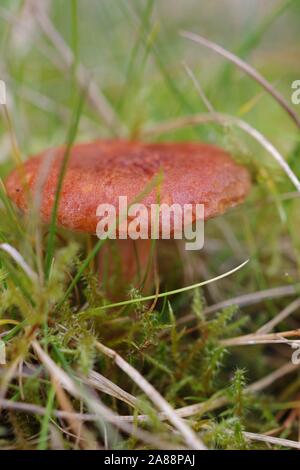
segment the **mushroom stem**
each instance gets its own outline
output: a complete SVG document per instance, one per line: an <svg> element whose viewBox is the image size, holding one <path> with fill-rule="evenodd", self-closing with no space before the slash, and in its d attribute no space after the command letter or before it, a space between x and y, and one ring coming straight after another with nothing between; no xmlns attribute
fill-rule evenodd
<svg viewBox="0 0 300 470"><path fill-rule="evenodd" d="M151 261L151 239L145 239L131 240L133 239L119 240L110 240L104 244L98 256L98 268L100 283L103 288L105 294L110 298L114 300L126 294L131 286L140 288L144 291L150 289L154 282L153 280L154 276L153 267Z"/></svg>

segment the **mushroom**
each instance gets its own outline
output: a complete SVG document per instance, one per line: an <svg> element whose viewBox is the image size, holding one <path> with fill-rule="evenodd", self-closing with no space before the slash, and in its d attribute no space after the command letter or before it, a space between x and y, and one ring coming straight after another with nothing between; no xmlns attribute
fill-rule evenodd
<svg viewBox="0 0 300 470"><path fill-rule="evenodd" d="M95 234L99 220L97 210L99 204L110 204L118 210L120 196L127 196L130 205L139 195L143 194L141 202L149 209L158 202L158 189L153 187L148 193L143 193L151 180L158 174L162 173L162 181L159 188L159 204L178 204L182 207L186 204L196 205L202 203L205 209L205 219L217 216L244 200L250 188L250 177L247 169L237 164L224 150L212 145L201 143L145 143L120 140L107 140L75 145L72 149L68 165L64 178L57 215L57 225L70 230ZM118 247L122 273L126 286L136 281L136 275L140 267L140 280L145 275L151 248L151 239L122 239L119 232L115 242ZM49 223L65 148L61 147L56 150L43 186L40 208L42 222ZM6 181L7 194L23 212L28 211L28 193L22 184L19 171L14 170ZM38 177L48 152L43 153L26 161L23 170L28 187L33 190L37 185ZM100 277L104 274L103 252L111 253L111 245L106 243L100 251L99 265ZM159 222L159 234L165 221L161 218ZM109 261L108 275L112 274L111 261ZM174 222L171 232L174 234L176 228Z"/></svg>

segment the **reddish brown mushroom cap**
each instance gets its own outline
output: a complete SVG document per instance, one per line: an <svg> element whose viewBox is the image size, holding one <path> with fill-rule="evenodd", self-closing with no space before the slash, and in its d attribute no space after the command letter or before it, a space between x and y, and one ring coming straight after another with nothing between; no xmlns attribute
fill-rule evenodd
<svg viewBox="0 0 300 470"><path fill-rule="evenodd" d="M142 193L154 176L162 172L163 178L160 190L160 203L174 204L205 204L205 219L219 215L244 200L250 188L250 178L247 170L233 161L229 154L217 147L211 145L198 143L167 143L151 144L121 141L98 141L91 143L75 145L72 149L61 192L58 213L58 225L68 229L91 233L95 233L99 217L95 214L99 204L107 203L118 207L118 196L127 196L129 204ZM62 160L65 148L58 148L55 152L42 192L41 215L45 224L50 221ZM22 211L26 211L28 207L26 190L24 190L20 176L20 171L14 170L5 183L8 195ZM24 171L28 186L34 191L43 168L48 152L43 153L25 162ZM158 191L153 189L140 201L148 207L158 202Z"/></svg>

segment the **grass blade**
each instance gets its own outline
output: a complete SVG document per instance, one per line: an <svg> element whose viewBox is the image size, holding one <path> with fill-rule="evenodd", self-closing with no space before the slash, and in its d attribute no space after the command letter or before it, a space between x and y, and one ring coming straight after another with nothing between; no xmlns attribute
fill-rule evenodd
<svg viewBox="0 0 300 470"><path fill-rule="evenodd" d="M59 176L51 218L47 243L45 263L45 274L48 279L50 271L54 252L56 230L56 223L59 204L61 189L62 191L63 182L69 160L71 154L71 150L75 140L79 124L81 114L83 107L85 96L86 95L82 94L81 95L72 120L68 135L66 149L64 154Z"/></svg>
<svg viewBox="0 0 300 470"><path fill-rule="evenodd" d="M192 290L212 283L222 279L230 275L243 268L249 261L248 259L233 269L227 272L215 277L205 281L184 287L158 294L151 295L144 297L137 298L115 303L110 304L96 308L87 312L83 312L83 315L97 315L100 311L105 310L109 308L116 308L125 306L156 299L163 298Z"/></svg>
<svg viewBox="0 0 300 470"><path fill-rule="evenodd" d="M243 60L232 53L228 51L216 43L209 40L197 34L183 31L179 34L183 37L212 50L236 65L243 71L256 81L276 100L292 119L295 123L300 130L300 118L296 112L292 108L285 98L258 72L251 66Z"/></svg>

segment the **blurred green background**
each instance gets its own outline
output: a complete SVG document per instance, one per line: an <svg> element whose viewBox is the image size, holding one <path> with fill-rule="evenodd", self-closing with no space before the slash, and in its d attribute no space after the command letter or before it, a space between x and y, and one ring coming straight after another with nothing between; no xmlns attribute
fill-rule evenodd
<svg viewBox="0 0 300 470"><path fill-rule="evenodd" d="M300 4L299 0L288 1L228 0L207 2L199 0L172 1L94 0L66 1L52 0L30 1L2 0L0 12L0 27L1 49L0 74L7 83L10 109L22 153L26 155L64 141L77 88L74 78L74 67L64 70L63 48L54 47L44 33L33 11L38 8L49 13L55 27L66 43L74 52L77 63L82 63L111 105L126 130L131 133L149 123L156 123L163 119L199 112L206 110L182 65L183 60L191 68L202 85L216 110L242 116L271 139L285 155L292 149L298 138L293 125L272 98L267 96L255 82L227 64L220 56L179 36L179 30L193 31L215 41L249 61L290 101L291 83L300 76ZM112 136L117 130L108 127L94 110L87 105L83 113L89 120L82 119L78 139ZM218 131L206 126L204 130L191 130L177 133L176 138L201 137L214 141ZM1 123L1 162L9 158L7 135Z"/></svg>

